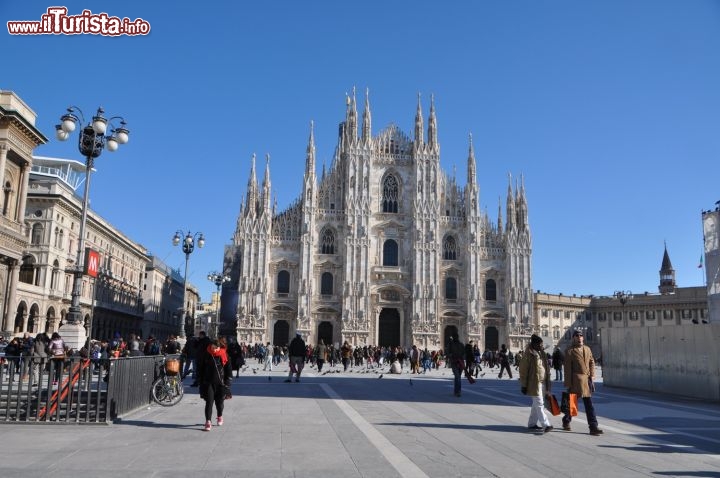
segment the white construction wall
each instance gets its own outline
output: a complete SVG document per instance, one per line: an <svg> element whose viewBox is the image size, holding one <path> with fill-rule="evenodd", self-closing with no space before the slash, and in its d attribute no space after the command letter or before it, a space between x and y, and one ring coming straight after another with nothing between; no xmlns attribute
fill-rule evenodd
<svg viewBox="0 0 720 478"><path fill-rule="evenodd" d="M605 385L691 397L720 402L720 323L636 328L607 328L602 330L603 381Z"/></svg>

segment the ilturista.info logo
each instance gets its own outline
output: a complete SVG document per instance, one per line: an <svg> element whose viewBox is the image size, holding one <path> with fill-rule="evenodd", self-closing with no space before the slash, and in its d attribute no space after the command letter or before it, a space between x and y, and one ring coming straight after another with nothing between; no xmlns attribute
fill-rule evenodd
<svg viewBox="0 0 720 478"><path fill-rule="evenodd" d="M106 13L93 13L89 10L83 10L79 15L69 15L66 7L57 6L48 8L39 21L7 21L8 34L15 35L69 35L86 34L110 36L117 36L126 35L130 36L141 35L148 35L151 29L150 23L141 18L133 19L110 16Z"/></svg>

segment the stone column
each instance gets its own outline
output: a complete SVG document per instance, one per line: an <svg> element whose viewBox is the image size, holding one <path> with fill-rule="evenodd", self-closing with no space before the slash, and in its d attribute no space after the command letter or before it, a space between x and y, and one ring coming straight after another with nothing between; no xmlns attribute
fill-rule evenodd
<svg viewBox="0 0 720 478"><path fill-rule="evenodd" d="M7 153L9 148L6 144L0 144L0 190L4 185L4 177L6 162Z"/></svg>
<svg viewBox="0 0 720 478"><path fill-rule="evenodd" d="M16 299L17 285L19 281L19 269L17 261L13 261L8 267L9 288L7 298L7 303L5 308L6 314L6 323L8 328L4 330L14 330L14 321L16 309Z"/></svg>
<svg viewBox="0 0 720 478"><path fill-rule="evenodd" d="M18 207L18 215L17 220L25 229L24 221L26 206L27 193L29 184L29 173L31 170L31 164L22 165L20 182L19 186Z"/></svg>

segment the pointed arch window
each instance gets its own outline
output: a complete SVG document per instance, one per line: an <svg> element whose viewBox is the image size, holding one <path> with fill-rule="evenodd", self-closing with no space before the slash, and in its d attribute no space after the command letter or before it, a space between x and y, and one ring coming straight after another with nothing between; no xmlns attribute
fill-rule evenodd
<svg viewBox="0 0 720 478"><path fill-rule="evenodd" d="M383 247L383 266L399 266L399 255L398 244L395 240L389 239L384 242Z"/></svg>
<svg viewBox="0 0 720 478"><path fill-rule="evenodd" d="M497 290L496 283L494 279L488 279L485 284L485 299L488 301L497 301Z"/></svg>
<svg viewBox="0 0 720 478"><path fill-rule="evenodd" d="M453 301L457 300L457 282L456 278L452 277L445 278L445 298L449 301Z"/></svg>
<svg viewBox="0 0 720 478"><path fill-rule="evenodd" d="M328 228L323 230L321 235L320 248L320 254L335 254L335 236L332 230Z"/></svg>
<svg viewBox="0 0 720 478"><path fill-rule="evenodd" d="M324 272L321 277L321 295L333 295L333 275L328 272Z"/></svg>
<svg viewBox="0 0 720 478"><path fill-rule="evenodd" d="M455 261L457 258L457 251L456 242L453 236L446 236L443 242L443 259L448 260Z"/></svg>
<svg viewBox="0 0 720 478"><path fill-rule="evenodd" d="M383 186L382 207L384 213L398 213L399 191L399 184L397 179L394 175L388 174L383 181Z"/></svg>
<svg viewBox="0 0 720 478"><path fill-rule="evenodd" d="M276 288L278 294L289 294L290 288L290 276L289 272L285 270L278 271L277 280L277 290Z"/></svg>

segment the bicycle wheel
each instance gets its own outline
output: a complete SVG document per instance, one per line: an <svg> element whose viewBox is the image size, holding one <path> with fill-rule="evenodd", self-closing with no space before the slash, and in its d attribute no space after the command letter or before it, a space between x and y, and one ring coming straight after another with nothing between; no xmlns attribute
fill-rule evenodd
<svg viewBox="0 0 720 478"><path fill-rule="evenodd" d="M179 402L182 398L184 393L182 382L176 377L171 377L165 376L159 378L153 383L152 390L152 396L155 402L162 406L172 406Z"/></svg>

